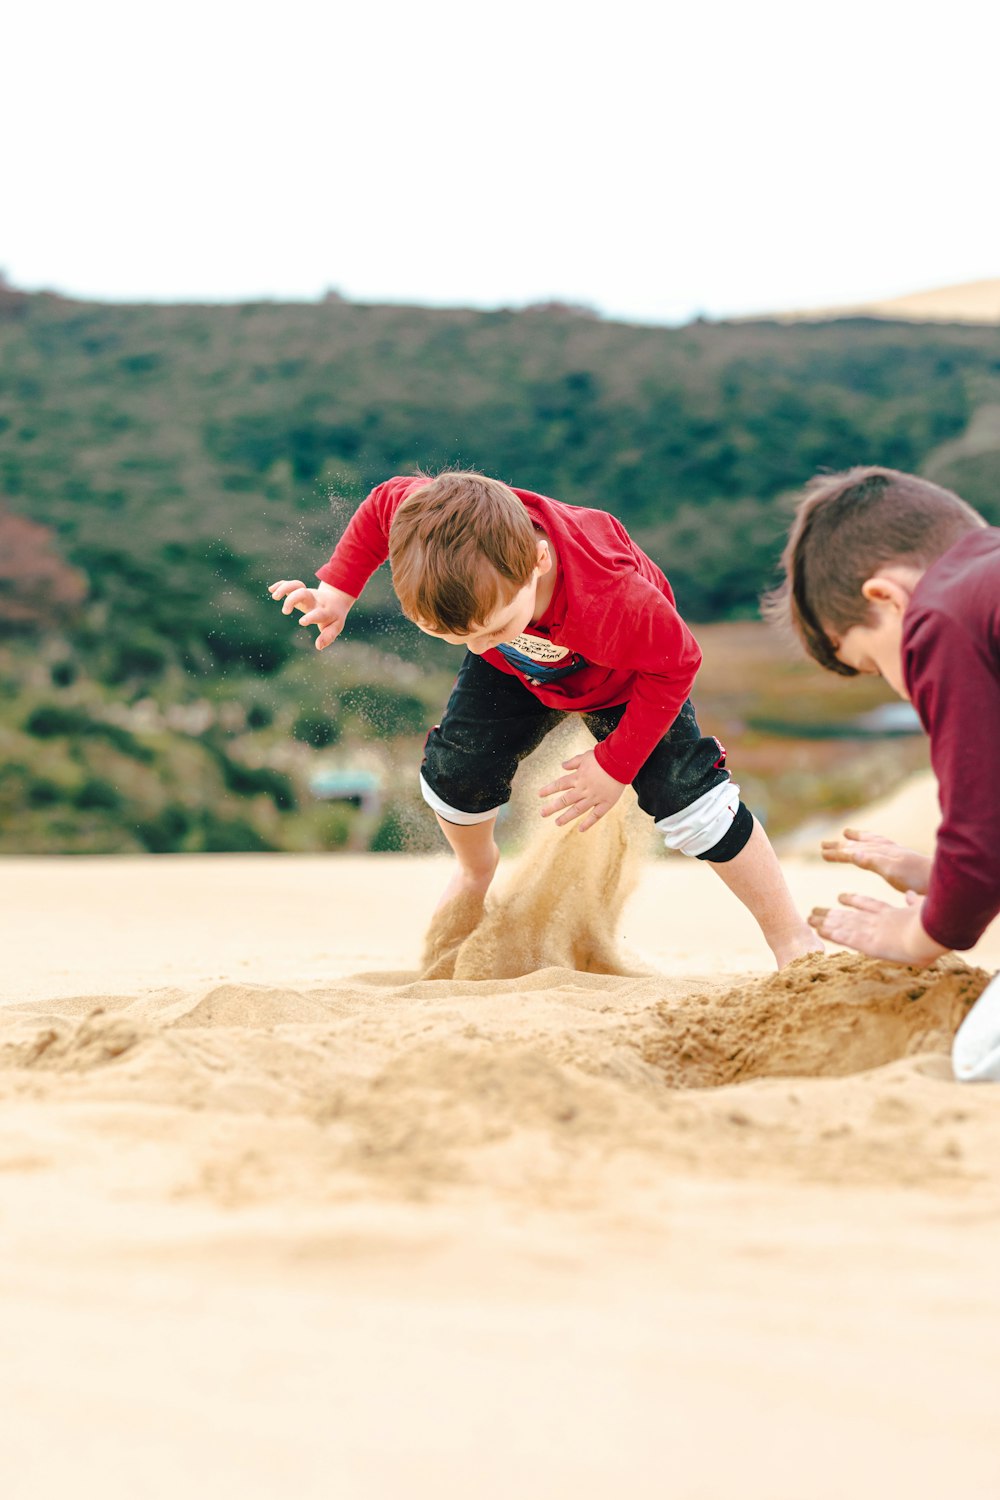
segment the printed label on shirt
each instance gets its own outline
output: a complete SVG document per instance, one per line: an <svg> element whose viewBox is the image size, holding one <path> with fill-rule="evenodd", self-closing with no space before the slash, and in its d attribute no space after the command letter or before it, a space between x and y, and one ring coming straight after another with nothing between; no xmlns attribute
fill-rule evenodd
<svg viewBox="0 0 1000 1500"><path fill-rule="evenodd" d="M522 633L502 644L513 652L517 652L526 656L532 661L537 663L553 665L570 655L569 647L557 644L546 638L526 633Z"/></svg>
<svg viewBox="0 0 1000 1500"><path fill-rule="evenodd" d="M509 642L503 642L496 648L506 661L524 675L531 685L546 685L585 668L588 664L585 658L565 647L542 637L522 633Z"/></svg>

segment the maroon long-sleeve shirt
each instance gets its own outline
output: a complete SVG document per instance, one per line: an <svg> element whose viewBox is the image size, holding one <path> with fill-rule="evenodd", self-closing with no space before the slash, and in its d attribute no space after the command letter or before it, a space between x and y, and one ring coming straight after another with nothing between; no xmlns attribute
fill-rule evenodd
<svg viewBox="0 0 1000 1500"><path fill-rule="evenodd" d="M673 593L663 573L631 539L622 524L608 513L569 505L524 490L516 490L535 527L551 539L557 562L556 586L549 606L507 653L498 648L485 651L482 658L498 669L518 677L540 701L554 708L577 713L626 703L627 708L617 728L594 750L600 766L616 780L629 784L676 717L689 694L701 660L701 650L675 608ZM402 500L428 480L400 475L376 487L356 511L328 563L316 571L320 580L357 597L376 568L387 559L391 521Z"/></svg>
<svg viewBox="0 0 1000 1500"><path fill-rule="evenodd" d="M902 656L904 678L912 702L930 738L932 766L937 777L942 818L938 833L928 894L920 918L931 938L948 948L970 948L1000 910L1000 582L1000 528L985 528L968 534L936 561L919 580L904 618Z"/></svg>

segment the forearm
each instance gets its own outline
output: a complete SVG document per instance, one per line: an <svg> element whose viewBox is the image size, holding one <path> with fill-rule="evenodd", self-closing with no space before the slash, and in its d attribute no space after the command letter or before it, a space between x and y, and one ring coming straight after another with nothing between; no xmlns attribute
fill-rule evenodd
<svg viewBox="0 0 1000 1500"><path fill-rule="evenodd" d="M974 946L987 928L1000 912L1000 883L994 878L984 879L967 870L951 870L941 860L936 860L923 907L923 917L928 932L950 948L964 951Z"/></svg>
<svg viewBox="0 0 1000 1500"><path fill-rule="evenodd" d="M677 681L658 679L653 689L648 682L639 682L615 730L594 749L600 767L619 782L629 785L676 720L689 695L693 680L693 674Z"/></svg>
<svg viewBox="0 0 1000 1500"><path fill-rule="evenodd" d="M349 597L352 603L357 599L371 576L388 556L387 542L372 541L348 528L328 562L316 570L316 576L320 581L320 587L332 590L339 595Z"/></svg>
<svg viewBox="0 0 1000 1500"><path fill-rule="evenodd" d="M412 477L397 477L376 487L358 507L328 562L316 572L322 582L358 598L372 573L388 558L390 528L395 512L406 497L421 481Z"/></svg>
<svg viewBox="0 0 1000 1500"><path fill-rule="evenodd" d="M939 943L926 929L921 918L922 902L907 908L908 921L903 928L902 941L907 956L904 961L919 967L928 965L950 950L947 945Z"/></svg>

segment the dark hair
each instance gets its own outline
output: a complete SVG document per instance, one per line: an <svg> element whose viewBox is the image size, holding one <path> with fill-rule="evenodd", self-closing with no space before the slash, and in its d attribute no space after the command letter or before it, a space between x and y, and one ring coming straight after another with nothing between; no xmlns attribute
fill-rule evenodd
<svg viewBox="0 0 1000 1500"><path fill-rule="evenodd" d="M862 592L863 584L885 566L895 563L925 569L965 534L986 524L976 511L954 493L917 476L882 467L867 466L832 475L819 475L809 483L798 506L782 559L785 581L763 600L763 615L780 626L791 627L811 657L824 667L847 677L856 671L838 660L831 632L838 636L870 619L871 607Z"/></svg>
<svg viewBox="0 0 1000 1500"><path fill-rule="evenodd" d="M530 580L537 561L538 537L526 508L516 494L502 482L470 471L440 473L408 496L395 513L390 530L389 547L393 584L405 614L417 623L444 634L466 634L514 596Z"/></svg>

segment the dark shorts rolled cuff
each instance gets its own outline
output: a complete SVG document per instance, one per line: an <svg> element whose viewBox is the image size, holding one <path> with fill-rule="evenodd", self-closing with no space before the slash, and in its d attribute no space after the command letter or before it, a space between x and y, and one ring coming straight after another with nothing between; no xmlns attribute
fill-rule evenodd
<svg viewBox="0 0 1000 1500"><path fill-rule="evenodd" d="M747 844L753 831L754 821L752 813L741 800L729 829L721 839L708 850L694 857L712 863L727 863L736 857Z"/></svg>

